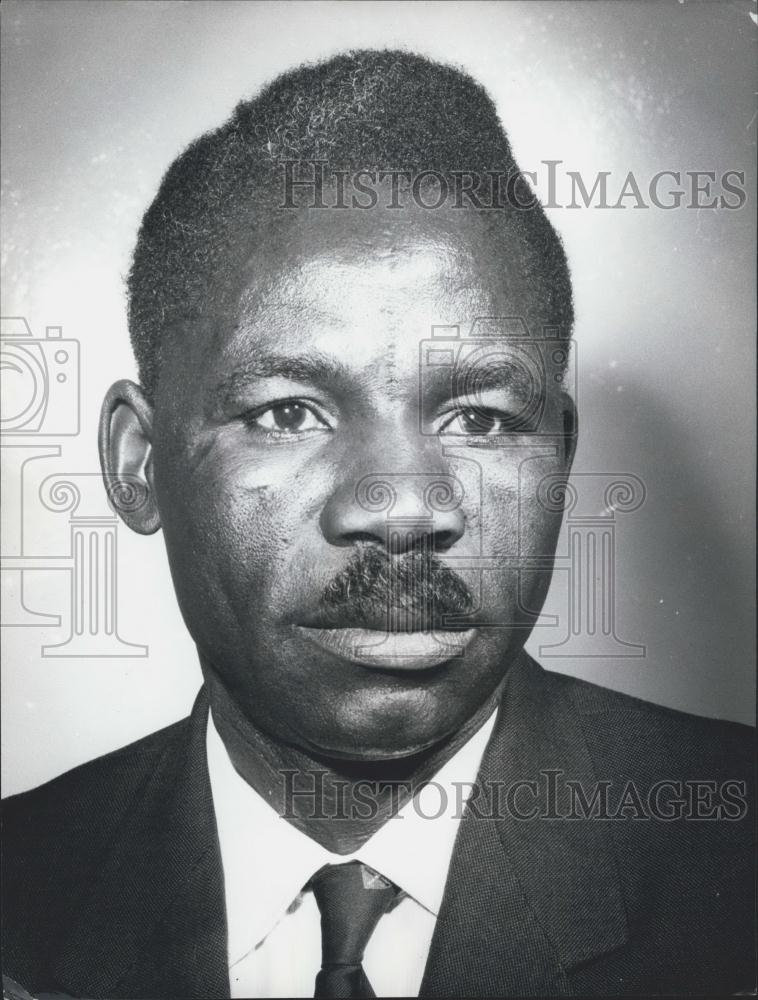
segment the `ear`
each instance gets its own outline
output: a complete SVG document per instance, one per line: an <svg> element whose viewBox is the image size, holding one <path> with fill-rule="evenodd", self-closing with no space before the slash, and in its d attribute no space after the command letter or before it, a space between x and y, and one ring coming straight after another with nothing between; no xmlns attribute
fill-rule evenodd
<svg viewBox="0 0 758 1000"><path fill-rule="evenodd" d="M99 431L99 453L105 486L111 503L125 523L137 533L149 535L161 528L153 481L152 452L152 431L153 409L139 386L129 380L121 380L113 384L105 396L101 411Z"/></svg>
<svg viewBox="0 0 758 1000"><path fill-rule="evenodd" d="M563 439L564 460L567 474L570 472L575 455L578 437L578 412L575 401L567 392L563 392L561 397L563 428Z"/></svg>

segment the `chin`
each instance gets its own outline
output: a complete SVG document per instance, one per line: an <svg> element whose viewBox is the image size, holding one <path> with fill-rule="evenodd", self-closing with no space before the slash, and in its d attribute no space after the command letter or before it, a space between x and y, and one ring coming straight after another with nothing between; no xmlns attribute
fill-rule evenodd
<svg viewBox="0 0 758 1000"><path fill-rule="evenodd" d="M369 762L394 761L410 758L429 750L453 734L463 723L463 719L453 718L426 692L398 692L360 699L357 704L343 705L328 736L321 734L310 742L309 751L332 759Z"/></svg>
<svg viewBox="0 0 758 1000"><path fill-rule="evenodd" d="M429 741L422 741L399 747L395 745L389 747L367 743L357 746L353 742L350 746L346 743L338 746L310 746L310 753L315 756L326 760L362 763L376 763L409 760L429 751L441 741L443 737ZM355 734L351 734L351 739L355 741Z"/></svg>

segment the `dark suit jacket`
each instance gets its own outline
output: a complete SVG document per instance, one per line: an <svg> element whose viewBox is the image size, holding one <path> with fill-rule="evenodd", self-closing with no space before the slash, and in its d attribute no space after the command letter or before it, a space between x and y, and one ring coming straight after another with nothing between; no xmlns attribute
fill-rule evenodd
<svg viewBox="0 0 758 1000"><path fill-rule="evenodd" d="M663 992L723 994L750 988L754 982L753 818L646 820L635 803L625 811L638 818L520 818L536 801L525 785L512 801L500 804L498 819L467 817L461 825L421 991L424 996L636 995ZM205 756L206 699L202 692L190 718L64 775L39 788L7 800L4 812L5 972L33 991L58 991L91 998L228 997L223 878ZM482 764L480 779L506 790L519 781L554 782L558 798L541 801L542 813L566 815L565 781L579 781L587 798L598 781L608 783L611 816L631 779L644 807L650 788L663 779L715 782L721 796L725 780L749 781L752 770L752 729L689 716L543 670L525 655L511 669L500 714ZM700 812L713 806L704 787ZM250 830L250 850L255 851L255 830Z"/></svg>

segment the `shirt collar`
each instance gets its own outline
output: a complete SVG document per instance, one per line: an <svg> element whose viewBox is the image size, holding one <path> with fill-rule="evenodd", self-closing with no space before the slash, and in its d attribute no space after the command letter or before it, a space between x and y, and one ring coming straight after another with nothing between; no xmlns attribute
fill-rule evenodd
<svg viewBox="0 0 758 1000"><path fill-rule="evenodd" d="M313 874L325 864L338 864L357 859L387 877L436 917L439 911L449 864L464 804L475 781L495 720L496 710L422 790L359 849L349 856L333 854L285 820L236 772L210 714L206 737L208 767L224 875L228 938L230 966L241 959L263 940L286 913Z"/></svg>

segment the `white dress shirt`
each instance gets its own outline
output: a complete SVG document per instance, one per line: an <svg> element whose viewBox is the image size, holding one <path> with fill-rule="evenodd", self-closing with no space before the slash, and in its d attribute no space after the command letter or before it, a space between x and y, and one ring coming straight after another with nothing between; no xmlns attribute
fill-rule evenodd
<svg viewBox="0 0 758 1000"><path fill-rule="evenodd" d="M440 770L421 792L352 855L334 855L284 819L235 771L210 715L207 733L207 757L224 877L228 938L228 963L232 998L259 997L313 997L315 978L321 966L320 914L312 892L303 888L323 865L359 860L397 884L404 893L397 905L382 916L365 950L363 967L378 997L417 996L438 914L461 813L477 774L495 719L495 712Z"/></svg>

